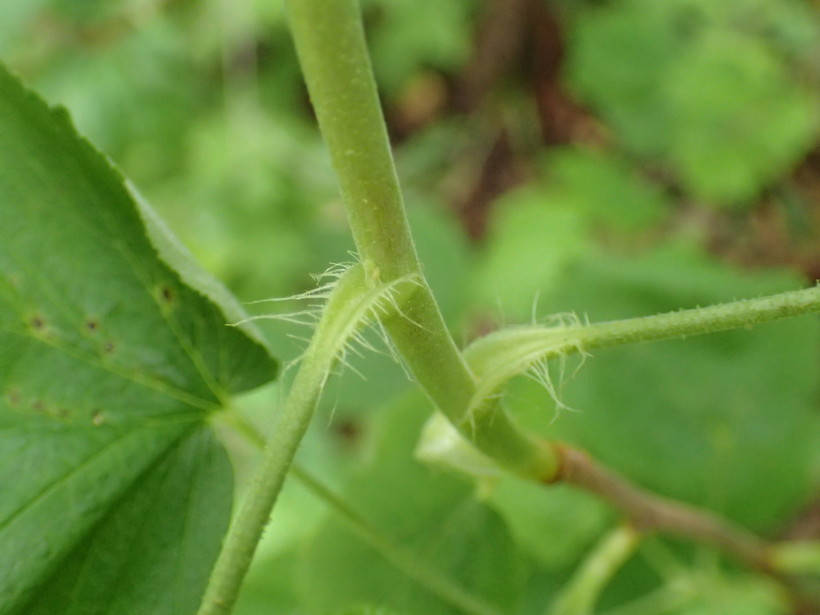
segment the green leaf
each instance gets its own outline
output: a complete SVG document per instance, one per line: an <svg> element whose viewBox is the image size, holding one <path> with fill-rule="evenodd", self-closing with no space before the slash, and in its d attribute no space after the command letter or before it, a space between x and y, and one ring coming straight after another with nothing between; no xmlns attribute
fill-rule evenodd
<svg viewBox="0 0 820 615"><path fill-rule="evenodd" d="M670 18L672 11L670 2L661 3L638 0L626 1L593 6L580 11L569 32L571 43L568 47L567 76L570 86L608 121L626 146L643 154L657 153L663 147L665 130L669 119L669 112L659 99L659 87L669 66L681 52L682 42L674 33Z"/></svg>
<svg viewBox="0 0 820 615"><path fill-rule="evenodd" d="M764 578L739 575L735 577L700 579L698 585L694 602L678 610L671 611L669 615L785 615L790 609L786 606L782 591L769 580Z"/></svg>
<svg viewBox="0 0 820 615"><path fill-rule="evenodd" d="M469 55L471 45L470 28L464 27L464 23L469 20L474 7L471 2L464 0L451 0L447 3L434 0L391 0L381 3L378 27L374 29L372 37L373 61L379 84L390 94L394 94L415 72L431 66L441 70L451 70L464 63Z"/></svg>
<svg viewBox="0 0 820 615"><path fill-rule="evenodd" d="M3 3L0 7L0 52L4 57L17 46L20 46L21 33L25 32L28 25L43 8L46 3L45 0L34 0L30 2L21 3L13 2Z"/></svg>
<svg viewBox="0 0 820 615"><path fill-rule="evenodd" d="M110 613L191 613L199 603L203 580L207 578L219 547L218 537L224 533L226 517L230 514L232 476L231 468L224 451L206 428L199 428L173 445L154 465L131 485L128 492L95 527L92 535L83 540L61 564L59 572L48 585L40 590L24 612L31 615L47 615L59 612L68 615L86 615Z"/></svg>
<svg viewBox="0 0 820 615"><path fill-rule="evenodd" d="M770 183L776 181L809 150L818 129L812 98L817 96L816 87L799 78L800 55L816 53L818 31L804 11L809 9L798 2L747 0L720 3L707 0L671 0L661 3L648 0L624 0L580 10L571 29L567 73L570 86L604 118L626 149L645 156L650 164L665 163L691 196L721 205L737 204L754 197ZM808 71L811 60L803 60Z"/></svg>
<svg viewBox="0 0 820 615"><path fill-rule="evenodd" d="M301 601L298 594L295 576L299 561L298 549L292 549L271 557L265 557L264 553L259 552L243 584L242 591L231 615L258 615L269 612L274 603L278 613L296 614L300 613ZM281 503L275 507L270 527L275 527L282 507ZM259 547L264 548L265 537Z"/></svg>
<svg viewBox="0 0 820 615"><path fill-rule="evenodd" d="M591 149L563 148L557 150L547 158L544 168L553 183L545 195L545 202L561 203L587 215L596 223L612 230L626 232L648 228L659 221L666 205L660 189L639 176L624 159L616 155L597 152Z"/></svg>
<svg viewBox="0 0 820 615"><path fill-rule="evenodd" d="M521 188L508 194L500 201L491 221L486 250L481 261L476 283L477 298L485 305L500 306L504 315L520 320L530 314L539 290L550 289L560 280L569 263L578 257L589 244L587 222L583 215L562 203L551 202L542 187L535 185Z"/></svg>
<svg viewBox="0 0 820 615"><path fill-rule="evenodd" d="M809 150L817 133L816 109L810 92L805 91L794 82L787 68L760 42L749 37L718 31L711 31L702 36L700 42L671 70L664 92L671 119L669 125L669 157L688 191L694 196L721 204L733 204L755 197L762 188L785 172Z"/></svg>
<svg viewBox="0 0 820 615"><path fill-rule="evenodd" d="M144 204L137 205L116 170L75 133L64 112L50 109L0 68L0 318L0 537L0 593L0 613L187 613L195 610L230 514L231 472L224 452L204 424L210 413L221 408L230 395L267 382L277 366L255 334L225 325L240 313L237 304L216 281L199 271Z"/></svg>
<svg viewBox="0 0 820 615"><path fill-rule="evenodd" d="M333 611L331 615L398 615L397 611L390 610L380 607L363 605L359 606L356 606L343 609L340 611Z"/></svg>
<svg viewBox="0 0 820 615"><path fill-rule="evenodd" d="M548 488L512 477L504 477L492 492L490 502L504 517L519 545L538 560L540 564L550 571L559 571L577 563L582 555L603 532L612 515L605 504L586 493L561 485L552 486Z"/></svg>

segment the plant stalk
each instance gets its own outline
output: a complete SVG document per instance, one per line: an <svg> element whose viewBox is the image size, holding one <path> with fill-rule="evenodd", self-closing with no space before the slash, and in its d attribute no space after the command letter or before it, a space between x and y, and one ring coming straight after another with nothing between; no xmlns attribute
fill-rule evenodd
<svg viewBox="0 0 820 615"><path fill-rule="evenodd" d="M358 3L354 0L285 0L292 34L321 132L329 150L347 209L349 222L359 256L369 279L386 283L405 275L423 276L407 220L377 91L368 56ZM520 430L494 401L475 416L467 412L476 387L475 380L449 333L426 281L422 282L402 306L402 314L385 320L384 325L412 373L435 404L476 446L513 472L539 480L549 479L557 471L557 459L550 445L537 440Z"/></svg>
<svg viewBox="0 0 820 615"><path fill-rule="evenodd" d="M297 463L293 463L288 474L296 479L341 520L349 530L386 560L429 592L465 614L472 615L501 615L496 609L470 593L445 575L430 567L426 561L417 554L401 545L363 516L350 504ZM250 444L261 451L265 449L265 439L257 429L239 414L234 412L220 418Z"/></svg>
<svg viewBox="0 0 820 615"><path fill-rule="evenodd" d="M345 346L374 311L381 312L380 307L407 280L399 279L392 284L366 287L361 266L354 265L343 273L332 290L310 343L304 355L270 439L265 447L262 458L241 508L228 533L214 568L198 615L227 615L234 605L240 588L298 447L310 422L326 381L337 358L344 353Z"/></svg>
<svg viewBox="0 0 820 615"><path fill-rule="evenodd" d="M280 492L292 460L312 417L328 371L314 362L304 361L296 375L280 417L264 450L263 456L247 495L237 516L230 528L214 568L198 615L230 615L275 502Z"/></svg>
<svg viewBox="0 0 820 615"><path fill-rule="evenodd" d="M493 355L503 350L505 346L514 349L518 355L564 354L597 348L707 334L738 328L748 328L774 320L820 312L820 285L762 297L746 299L648 316L581 325L545 326L515 326L496 331L476 340L467 350L468 354L485 351Z"/></svg>
<svg viewBox="0 0 820 615"><path fill-rule="evenodd" d="M612 346L630 343L698 335L739 328L747 328L773 320L812 313L820 312L820 285L808 288L784 292L773 295L649 316L595 324L584 328L589 330L588 336L581 332L581 345L585 348Z"/></svg>
<svg viewBox="0 0 820 615"><path fill-rule="evenodd" d="M546 615L592 615L595 603L608 582L636 550L641 537L631 526L619 526L606 535L575 573L558 598L548 610Z"/></svg>

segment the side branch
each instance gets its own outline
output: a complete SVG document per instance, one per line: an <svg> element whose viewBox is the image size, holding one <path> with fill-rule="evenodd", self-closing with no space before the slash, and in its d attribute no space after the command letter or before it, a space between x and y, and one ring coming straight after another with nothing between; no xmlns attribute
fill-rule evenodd
<svg viewBox="0 0 820 615"><path fill-rule="evenodd" d="M632 484L627 480L601 465L584 452L562 445L557 447L561 462L557 480L580 487L601 497L623 512L636 529L643 532L662 531L693 539L718 548L749 566L770 574L775 574L770 560L771 552L770 545L744 529L729 523L710 512L652 494Z"/></svg>
<svg viewBox="0 0 820 615"><path fill-rule="evenodd" d="M783 318L820 312L820 284L811 287L758 298L740 300L727 303L650 316L597 324L587 327L587 333L579 336L584 348L611 346L634 342L649 341L698 335L739 328L745 328Z"/></svg>

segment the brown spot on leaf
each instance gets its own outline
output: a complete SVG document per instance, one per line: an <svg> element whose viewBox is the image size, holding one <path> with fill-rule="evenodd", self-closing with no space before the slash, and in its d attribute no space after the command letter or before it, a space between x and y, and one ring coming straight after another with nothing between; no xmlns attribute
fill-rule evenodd
<svg viewBox="0 0 820 615"><path fill-rule="evenodd" d="M10 407L14 407L19 405L21 401L21 396L19 390L11 388L6 391L5 396L7 403Z"/></svg>
<svg viewBox="0 0 820 615"><path fill-rule="evenodd" d="M67 420L71 418L71 412L66 408L59 407L55 409L53 414L57 419L62 420Z"/></svg>
<svg viewBox="0 0 820 615"><path fill-rule="evenodd" d="M165 284L160 287L160 295L161 299L167 303L173 303L175 299L175 295L174 290L170 285Z"/></svg>

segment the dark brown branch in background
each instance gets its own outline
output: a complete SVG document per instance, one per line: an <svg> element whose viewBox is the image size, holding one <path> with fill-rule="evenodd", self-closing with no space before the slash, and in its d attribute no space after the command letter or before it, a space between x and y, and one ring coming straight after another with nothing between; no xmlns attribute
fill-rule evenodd
<svg viewBox="0 0 820 615"><path fill-rule="evenodd" d="M532 88L539 121L542 142L548 146L558 146L576 142L599 141L598 129L590 117L570 96L561 78L566 54L566 48L563 26L558 17L548 4L537 0L530 0L528 7L528 45L524 59L528 74L528 82Z"/></svg>
<svg viewBox="0 0 820 615"><path fill-rule="evenodd" d="M479 19L472 57L454 83L450 104L452 112L463 114L477 114L482 108L488 95L497 88L498 83L518 70L526 36L529 0L488 0ZM480 240L485 232L488 213L497 198L523 181L526 175L511 142L506 128L502 123L490 131L491 144L476 161L478 165L464 192L456 198L455 209L468 236L473 240Z"/></svg>
<svg viewBox="0 0 820 615"><path fill-rule="evenodd" d="M709 212L708 224L705 228L709 250L721 258L744 267L791 267L801 272L809 282L820 279L820 242L816 241L820 233L820 144L806 155L805 159L796 165L790 176L762 193L754 207L750 207L745 215L740 217L735 213L714 210Z"/></svg>
<svg viewBox="0 0 820 615"><path fill-rule="evenodd" d="M478 172L468 192L457 206L457 212L462 221L462 225L470 239L476 241L481 239L485 234L490 210L500 196L524 182L527 177L525 164L516 154L512 146L507 130L502 127L492 145L486 153Z"/></svg>
<svg viewBox="0 0 820 615"><path fill-rule="evenodd" d="M562 23L555 10L541 0L487 0L478 24L472 57L452 86L450 110L456 113L482 116L482 123L488 126L486 139L490 144L472 163L477 170L464 192L455 198L455 208L469 237L479 241L484 235L490 210L500 196L528 180L536 151L531 147L538 143L554 146L580 141L597 143L602 140L597 123L568 94L562 80L562 69L565 57L565 43ZM501 90L500 85L509 83L533 101L532 125L527 127L523 145L520 138L521 126L506 126L503 114L488 113L497 103L492 94Z"/></svg>
<svg viewBox="0 0 820 615"><path fill-rule="evenodd" d="M481 16L472 58L464 69L456 85L453 95L452 106L456 112L465 113L473 112L501 78L517 63L522 48L529 0L489 0L485 5L484 14Z"/></svg>

